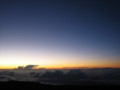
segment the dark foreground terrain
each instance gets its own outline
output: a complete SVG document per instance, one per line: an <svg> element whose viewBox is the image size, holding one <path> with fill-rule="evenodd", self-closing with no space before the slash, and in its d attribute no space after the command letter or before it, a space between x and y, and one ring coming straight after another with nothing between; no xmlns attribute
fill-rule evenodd
<svg viewBox="0 0 120 90"><path fill-rule="evenodd" d="M101 90L106 89L120 89L120 86L118 85L113 85L103 84L93 85L95 84L91 85L91 83L86 85L56 85L44 84L36 82L32 82L18 81L8 81L6 82L0 82L0 86L1 90L9 89L10 90L23 89L21 90L28 89L35 89L33 90L38 89L49 89L49 90L53 89L57 90L58 89L78 89L76 90L81 89L91 89L99 90L103 89Z"/></svg>

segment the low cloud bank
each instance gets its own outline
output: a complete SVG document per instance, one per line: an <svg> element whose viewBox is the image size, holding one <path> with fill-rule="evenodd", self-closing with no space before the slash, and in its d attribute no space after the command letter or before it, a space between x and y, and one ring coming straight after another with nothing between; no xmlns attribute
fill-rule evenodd
<svg viewBox="0 0 120 90"><path fill-rule="evenodd" d="M4 71L0 72L0 81L7 81L12 80L16 80L14 76L15 73L13 72L7 71Z"/></svg>
<svg viewBox="0 0 120 90"><path fill-rule="evenodd" d="M29 81L29 80L32 81L40 82L51 83L55 83L57 84L62 83L60 84L68 83L73 82L71 83L75 82L80 83L81 81L86 83L85 81L90 82L88 81L103 82L111 82L115 84L115 83L120 85L120 69L100 69L88 70L87 72L83 70L77 69L73 69L75 70L70 70L66 73L61 70L57 70L53 71L48 70L45 72L44 73L40 72L34 72L34 70L31 72L24 74L26 73L22 73L20 74L16 72L4 71L0 72L0 81L18 80ZM24 68L29 69L30 69L34 67L36 65L28 65Z"/></svg>

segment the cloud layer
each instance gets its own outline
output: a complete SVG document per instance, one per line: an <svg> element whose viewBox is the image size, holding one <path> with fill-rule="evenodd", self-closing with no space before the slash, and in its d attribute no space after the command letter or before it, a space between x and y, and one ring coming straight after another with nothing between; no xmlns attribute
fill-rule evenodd
<svg viewBox="0 0 120 90"><path fill-rule="evenodd" d="M116 84L120 84L120 69L112 69L112 68L107 69L103 68L105 69L88 69L90 70L84 69L80 69L82 70L78 69L70 70L67 72L65 72L61 70L53 70L55 71L48 70L43 72L39 71L35 72L37 71L33 70L31 68L35 66L33 65L29 65L25 67L26 69L22 70L22 71L18 69L17 70L9 71L0 71L0 81L19 80L17 81L33 81L46 83L59 84L77 84L91 82L95 83L100 82L104 82ZM30 69L30 70L27 69Z"/></svg>

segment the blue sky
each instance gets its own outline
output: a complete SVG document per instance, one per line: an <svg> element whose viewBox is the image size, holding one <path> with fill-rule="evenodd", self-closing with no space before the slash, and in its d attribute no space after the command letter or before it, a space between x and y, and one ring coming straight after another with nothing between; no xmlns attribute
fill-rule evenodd
<svg viewBox="0 0 120 90"><path fill-rule="evenodd" d="M2 65L7 61L20 61L16 59L22 58L23 63L25 60L26 64L32 64L28 62L30 58L29 55L35 54L36 56L33 55L33 58L37 58L36 63L39 63L39 57L38 56L43 55L43 57L49 57L53 56L52 57L49 61L49 58L45 59L46 63L53 59L54 57L53 63L62 61L64 64L64 58L66 63L69 63L69 61L76 63L83 60L79 58L85 58L87 57L86 63L92 59L95 58L95 59L90 62L93 63L97 61L100 62L96 58L100 58L101 61L101 58L104 66L104 64L105 59L109 64L110 58L115 58L110 60L117 62L119 62L120 54L120 24L120 20L119 16L120 16L119 10L120 8L119 4L117 0L113 0L109 1L105 0L91 0L93 1L87 0L16 0L10 0L12 1L6 0L1 0L0 3L0 10L3 14L0 14L0 39L1 47L0 45L1 53L1 64L4 60L4 62ZM14 55L16 55L19 57L15 58L14 59ZM60 60L56 60L56 58L61 58ZM9 56L13 56L13 57L9 57ZM51 65L52 67L52 64L48 64Z"/></svg>

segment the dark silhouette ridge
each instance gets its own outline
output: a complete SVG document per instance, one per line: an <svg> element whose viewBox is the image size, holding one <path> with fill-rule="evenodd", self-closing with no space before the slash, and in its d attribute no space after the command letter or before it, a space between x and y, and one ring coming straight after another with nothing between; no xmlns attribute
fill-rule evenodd
<svg viewBox="0 0 120 90"><path fill-rule="evenodd" d="M99 89L97 88L102 89L115 88L113 89L118 88L116 89L120 88L120 86L118 85L106 85L108 84L104 85L106 84L91 85L90 84L86 85L58 85L44 84L36 82L32 82L18 81L10 81L6 82L0 82L0 87L5 89L9 88L7 89L32 89L30 88L39 89Z"/></svg>

